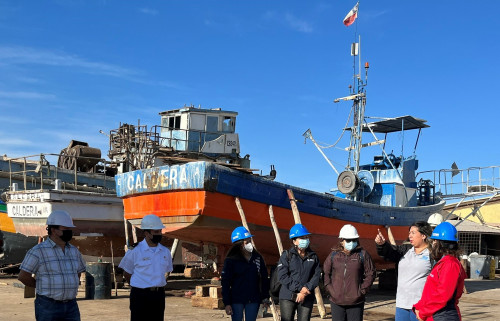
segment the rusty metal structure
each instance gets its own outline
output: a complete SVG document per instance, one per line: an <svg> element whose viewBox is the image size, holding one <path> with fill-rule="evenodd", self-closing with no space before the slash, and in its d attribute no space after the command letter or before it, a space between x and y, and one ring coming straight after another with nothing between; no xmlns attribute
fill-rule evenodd
<svg viewBox="0 0 500 321"><path fill-rule="evenodd" d="M79 172L94 173L97 171L96 166L100 160L101 156L101 150L97 148L89 147L88 143L75 140L71 140L68 146L61 150L58 160L58 167L60 168L72 170L78 170Z"/></svg>
<svg viewBox="0 0 500 321"><path fill-rule="evenodd" d="M150 131L146 125L141 125L121 124L120 122L120 127L110 131L110 146L108 154L109 158L118 163L120 167L120 171L123 172L152 167L154 163L154 156L159 150L159 134L153 131Z"/></svg>

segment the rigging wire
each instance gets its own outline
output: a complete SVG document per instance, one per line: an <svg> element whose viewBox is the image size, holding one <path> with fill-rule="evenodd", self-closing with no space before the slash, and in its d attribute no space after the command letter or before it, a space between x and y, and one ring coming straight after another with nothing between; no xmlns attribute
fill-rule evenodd
<svg viewBox="0 0 500 321"><path fill-rule="evenodd" d="M343 136L350 121L350 119L354 109L354 104L351 108L348 118L345 125L344 126L339 138L333 144L324 146L319 146L320 148L325 149L331 148L336 146Z"/></svg>

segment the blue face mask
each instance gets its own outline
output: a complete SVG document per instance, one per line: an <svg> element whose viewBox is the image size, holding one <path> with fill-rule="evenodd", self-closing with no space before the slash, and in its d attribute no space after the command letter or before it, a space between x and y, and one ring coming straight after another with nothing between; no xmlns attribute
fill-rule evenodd
<svg viewBox="0 0 500 321"><path fill-rule="evenodd" d="M347 242L346 240L344 243L344 247L347 251L351 251L357 246L357 242L355 241Z"/></svg>
<svg viewBox="0 0 500 321"><path fill-rule="evenodd" d="M298 247L301 249L305 249L308 248L309 244L310 244L310 240L308 239L299 239Z"/></svg>

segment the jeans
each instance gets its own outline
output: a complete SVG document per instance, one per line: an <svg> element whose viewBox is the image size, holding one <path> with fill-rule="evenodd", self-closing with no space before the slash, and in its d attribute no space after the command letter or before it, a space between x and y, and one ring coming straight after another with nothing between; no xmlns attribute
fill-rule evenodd
<svg viewBox="0 0 500 321"><path fill-rule="evenodd" d="M331 307L332 321L363 321L364 302L360 304L354 305L338 305L332 302L331 303Z"/></svg>
<svg viewBox="0 0 500 321"><path fill-rule="evenodd" d="M34 302L35 308L35 317L37 321L80 321L80 312L77 304L76 299L71 300L66 302L59 302L51 299L45 296L37 295Z"/></svg>
<svg viewBox="0 0 500 321"><path fill-rule="evenodd" d="M396 321L417 321L416 314L410 309L405 309L396 307L395 320Z"/></svg>
<svg viewBox="0 0 500 321"><path fill-rule="evenodd" d="M297 313L297 321L309 321L311 317L312 311L312 307L307 307L299 303L289 300L280 300L279 302L281 318L281 321L294 321L295 310Z"/></svg>
<svg viewBox="0 0 500 321"><path fill-rule="evenodd" d="M232 321L242 321L243 319L243 313L245 313L245 321L255 321L257 317L258 312L260 305L259 303L255 303L237 304L235 303L231 305L233 313L231 317Z"/></svg>

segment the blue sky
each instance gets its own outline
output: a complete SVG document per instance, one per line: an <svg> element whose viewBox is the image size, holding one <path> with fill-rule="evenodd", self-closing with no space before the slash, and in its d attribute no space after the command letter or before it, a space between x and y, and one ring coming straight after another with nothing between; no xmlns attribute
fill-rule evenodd
<svg viewBox="0 0 500 321"><path fill-rule="evenodd" d="M310 141L304 145L303 132L310 128L316 140L328 144L336 141L348 117L350 106L347 102L334 104L333 99L347 95L352 76L352 59L348 52L356 26L345 27L341 21L356 1L212 1L208 0L178 1L0 1L0 153L11 157L43 153L57 153L73 139L83 140L107 153L108 140L98 132L118 128L120 122L159 125L158 112L192 104L207 108L218 107L239 112L237 126L243 155L251 154L252 168L261 168L266 175L272 163L276 166L279 181L319 191L326 191L335 186L337 177ZM367 116L394 117L408 114L427 120L431 127L422 133L417 150L421 170L448 168L454 161L461 167L498 165L500 153L498 146L498 103L495 95L500 66L498 59L500 48L500 21L496 15L500 10L499 1L382 1L360 1L357 29L362 38L362 62L370 61L367 109ZM345 164L346 153L330 149L324 152L337 164ZM415 137L414 133L405 135L405 155L411 154ZM379 147L366 148L362 161L367 162L380 151ZM392 136L395 154L400 153L401 134ZM348 142L343 138L338 146L347 146Z"/></svg>

